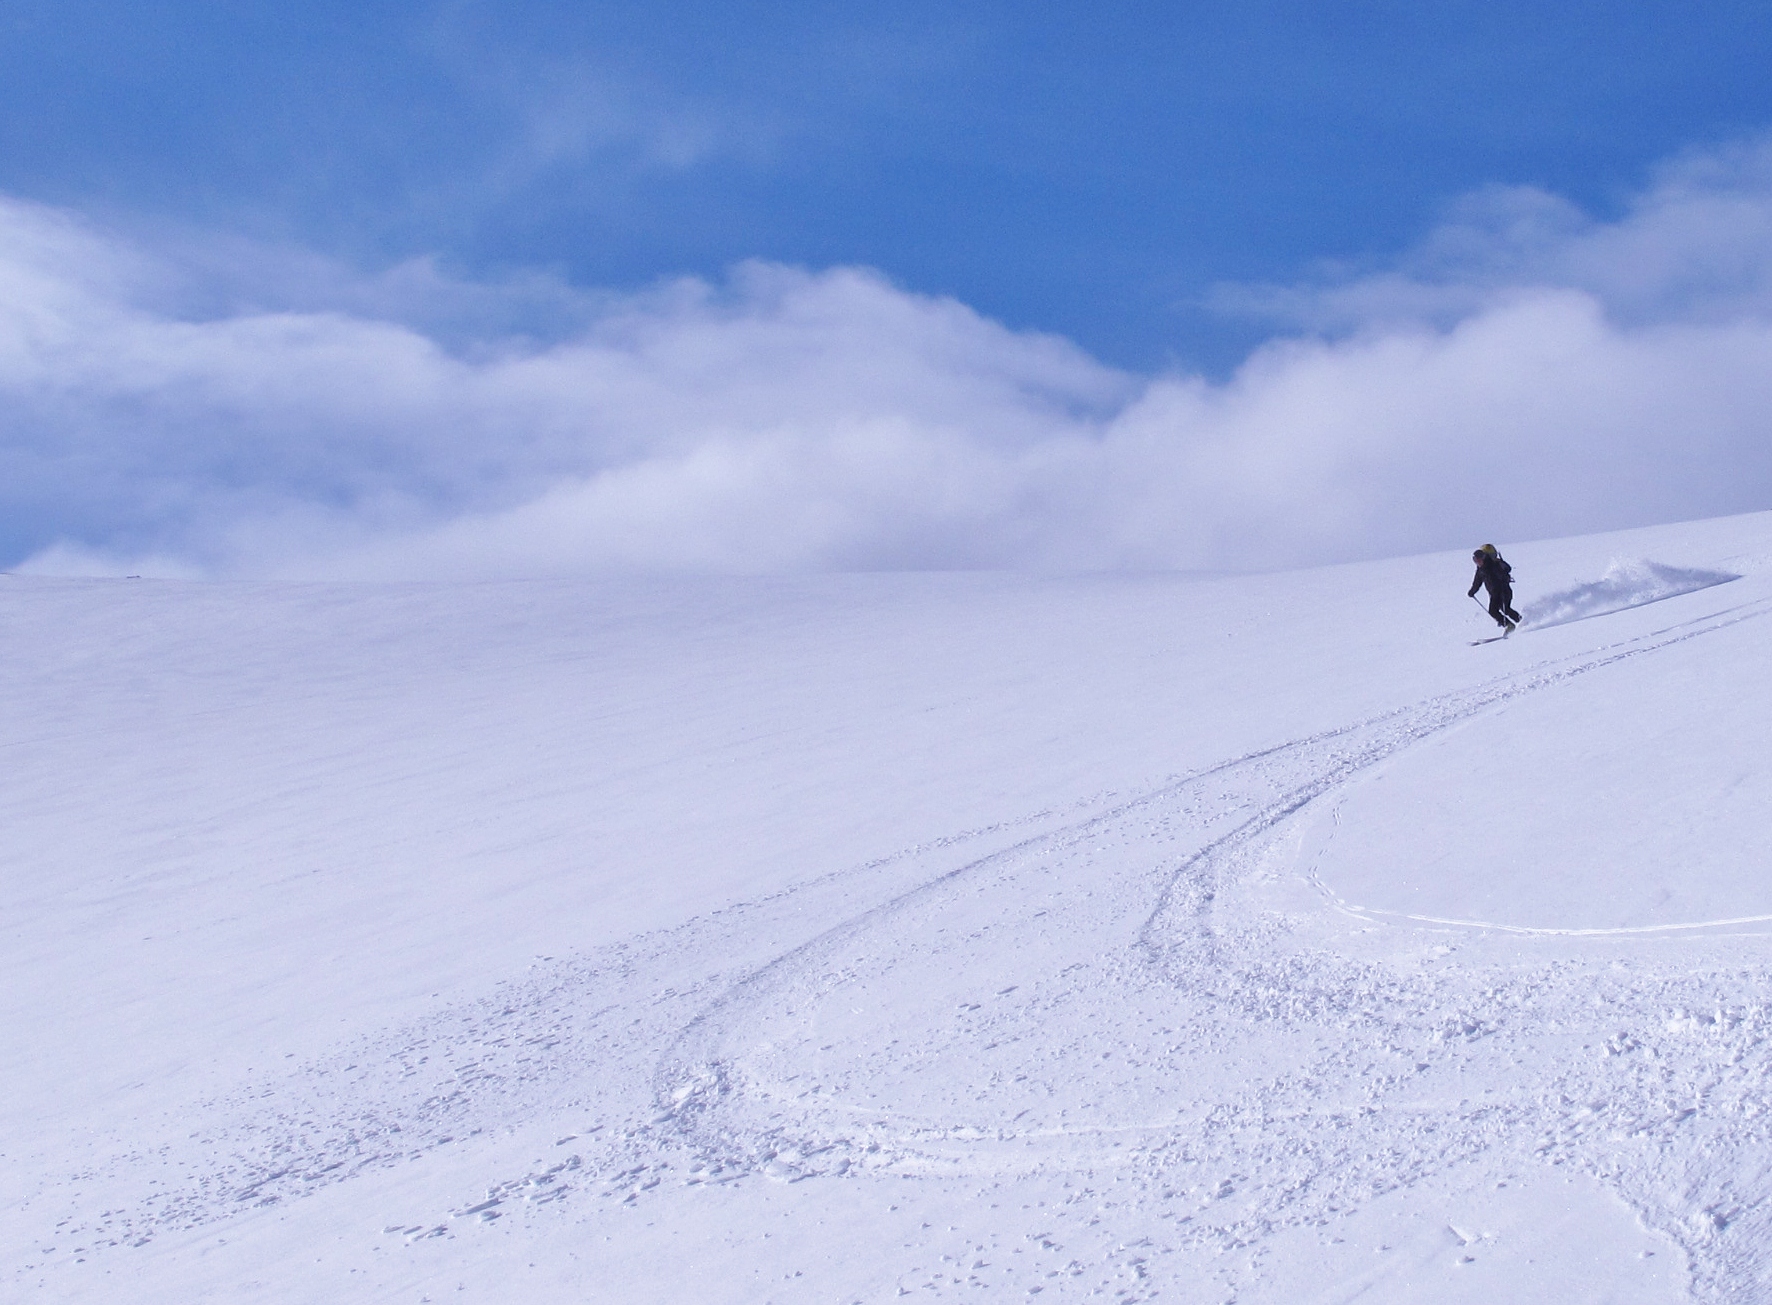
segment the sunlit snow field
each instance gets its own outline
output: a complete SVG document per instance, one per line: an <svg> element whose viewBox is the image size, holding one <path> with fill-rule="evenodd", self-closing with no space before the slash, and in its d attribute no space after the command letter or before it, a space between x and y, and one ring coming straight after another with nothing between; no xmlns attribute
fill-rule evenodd
<svg viewBox="0 0 1772 1305"><path fill-rule="evenodd" d="M0 1061L4 1294L89 1301L880 1301L911 1297L1287 1302L1772 1300L1772 513L1559 542L1508 543L1526 628L1504 642L1467 598L1468 552L1265 576L936 574L408 585L247 585L0 577L4 1061Z"/></svg>

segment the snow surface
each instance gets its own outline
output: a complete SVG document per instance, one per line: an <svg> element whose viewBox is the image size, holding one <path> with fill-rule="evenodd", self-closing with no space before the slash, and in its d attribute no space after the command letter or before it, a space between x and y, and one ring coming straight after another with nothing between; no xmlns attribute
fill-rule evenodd
<svg viewBox="0 0 1772 1305"><path fill-rule="evenodd" d="M898 575L436 585L225 585L0 577L4 1061L0 1063L0 1195L7 1297L99 1301L880 1301L907 1295L1049 1300L1662 1302L1772 1300L1772 688L1772 514L1545 543L1507 546L1528 628L1489 645L1463 553L1258 577Z"/></svg>

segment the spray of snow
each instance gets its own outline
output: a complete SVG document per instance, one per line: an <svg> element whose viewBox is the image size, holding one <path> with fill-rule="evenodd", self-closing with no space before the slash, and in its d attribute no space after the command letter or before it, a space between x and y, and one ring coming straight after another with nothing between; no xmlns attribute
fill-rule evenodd
<svg viewBox="0 0 1772 1305"><path fill-rule="evenodd" d="M1524 608L1526 623L1535 627L1553 626L1630 609L1739 579L1738 575L1728 572L1676 567L1645 559L1614 558L1599 579L1548 595Z"/></svg>

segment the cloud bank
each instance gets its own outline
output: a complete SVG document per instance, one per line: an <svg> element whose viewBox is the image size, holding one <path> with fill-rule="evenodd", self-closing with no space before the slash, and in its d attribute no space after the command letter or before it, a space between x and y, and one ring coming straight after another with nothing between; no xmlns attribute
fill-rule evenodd
<svg viewBox="0 0 1772 1305"><path fill-rule="evenodd" d="M1297 286L1220 289L1223 307L1275 317L1276 335L1227 380L1119 372L1057 337L1010 330L951 300L910 293L869 270L740 265L720 284L678 280L636 295L586 294L538 277L502 285L457 285L422 263L363 278L311 257L219 243L210 254L137 244L55 209L0 199L0 561L29 571L353 578L547 575L622 570L1263 568L1553 535L1772 507L1772 146L1759 143L1675 160L1617 221L1600 222L1543 193L1514 189L1474 195L1394 267ZM552 325L540 338L515 329L543 318Z"/></svg>

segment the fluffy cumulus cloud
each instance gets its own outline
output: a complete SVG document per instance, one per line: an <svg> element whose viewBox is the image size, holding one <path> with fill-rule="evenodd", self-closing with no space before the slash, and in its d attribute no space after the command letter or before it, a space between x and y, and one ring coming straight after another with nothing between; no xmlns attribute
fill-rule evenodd
<svg viewBox="0 0 1772 1305"><path fill-rule="evenodd" d="M1395 267L1296 286L1221 290L1225 306L1274 315L1277 335L1227 380L1121 373L1056 337L1009 330L952 301L911 293L866 270L742 265L718 286L685 279L634 296L586 295L540 281L454 286L421 264L365 279L289 255L148 250L50 208L0 201L0 548L16 569L275 576L541 575L616 569L1247 568L1420 550L1772 507L1772 146L1746 146L1678 160L1618 219L1601 223L1544 194L1510 189L1474 196ZM538 306L557 329L542 340L512 333Z"/></svg>

